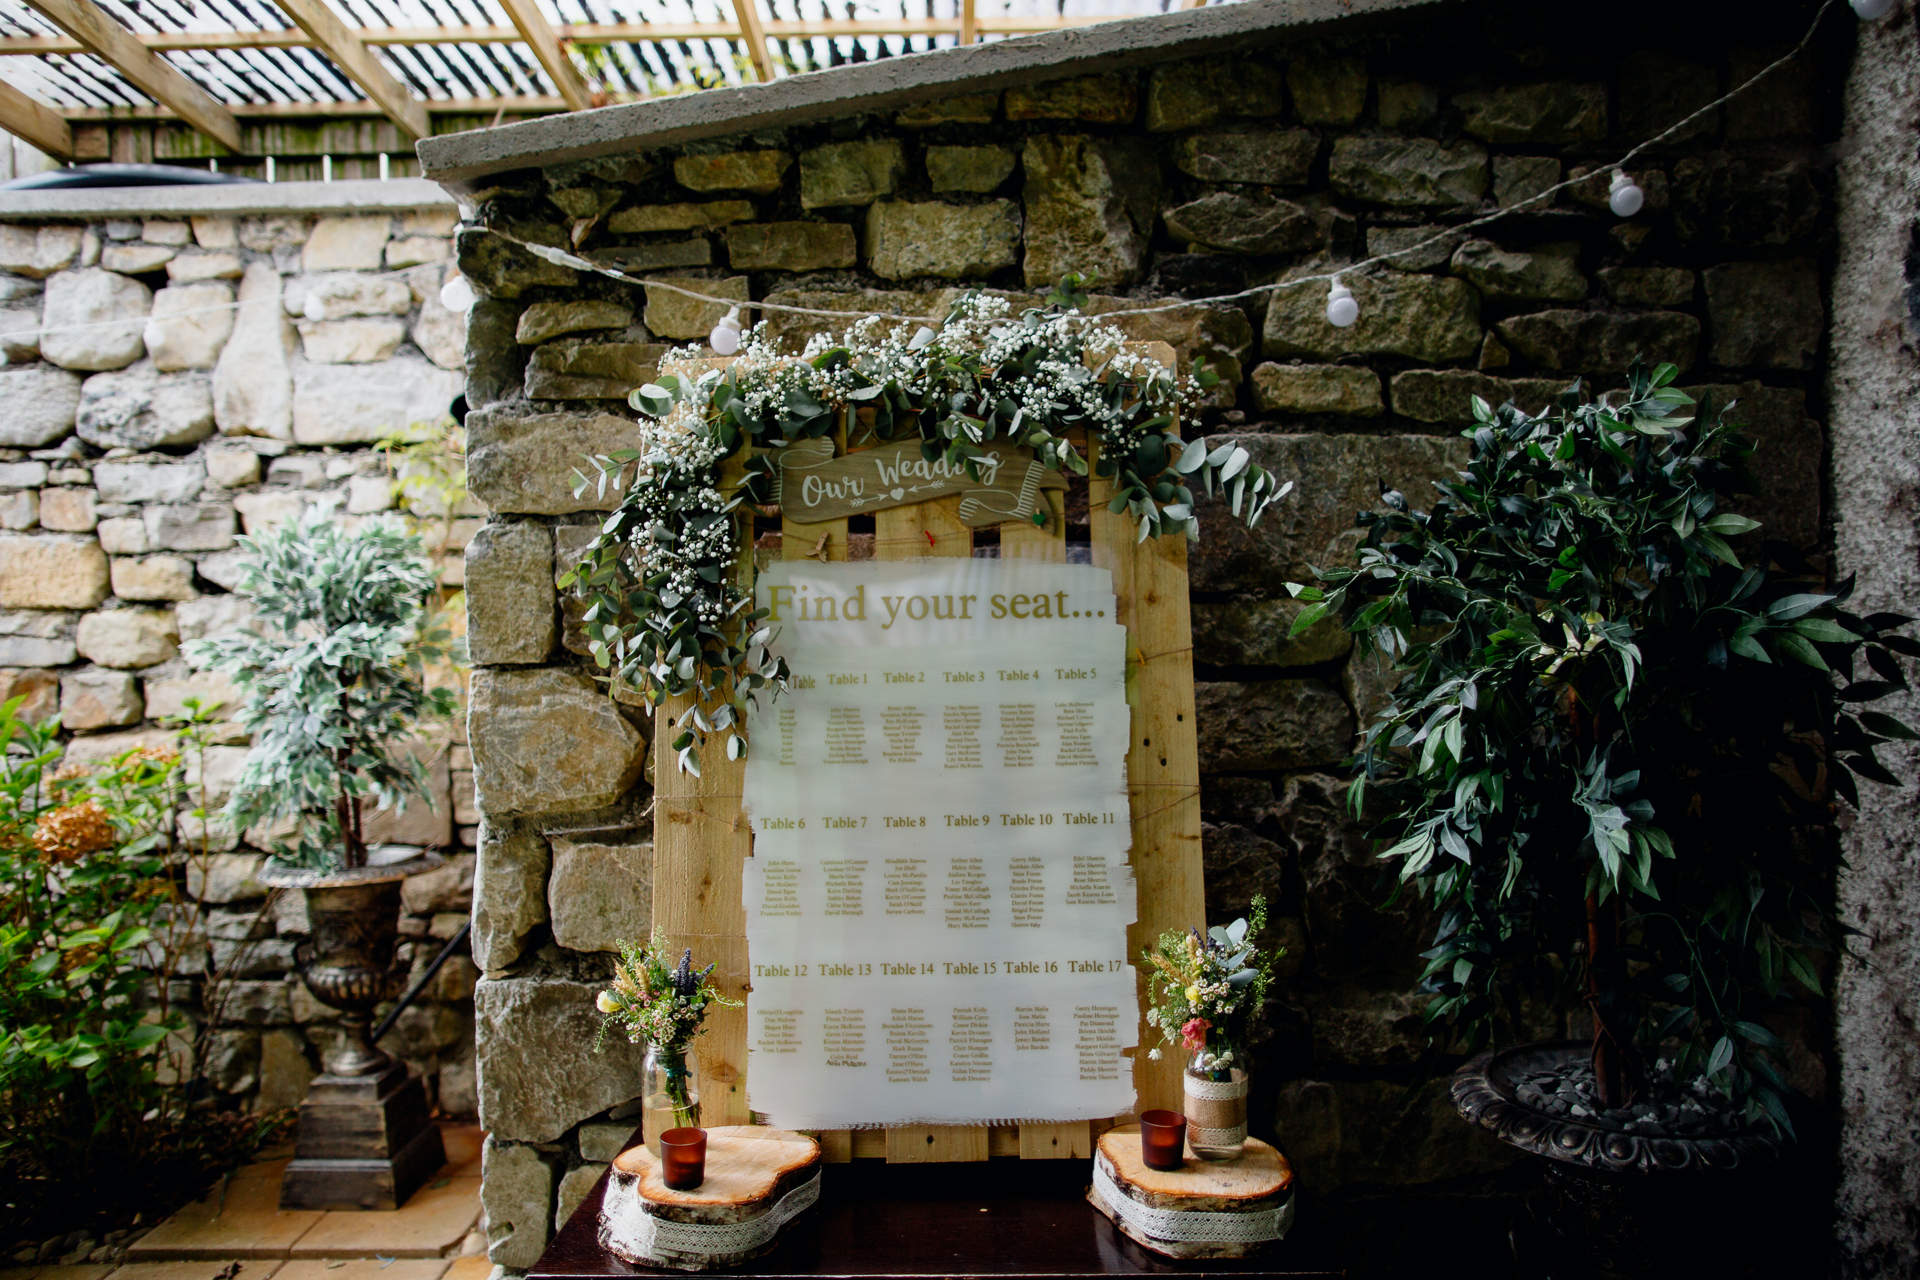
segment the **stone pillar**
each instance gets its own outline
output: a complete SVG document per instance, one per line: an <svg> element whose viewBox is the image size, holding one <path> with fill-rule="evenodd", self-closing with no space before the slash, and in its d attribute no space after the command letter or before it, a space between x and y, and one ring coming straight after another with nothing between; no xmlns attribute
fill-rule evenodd
<svg viewBox="0 0 1920 1280"><path fill-rule="evenodd" d="M1884 20L1859 23L1859 41L1846 91L1829 381L1838 575L1859 574L1854 609L1914 612L1920 600L1920 301L1920 172L1913 147L1920 132L1920 47L1910 4ZM1920 900L1920 789L1909 784L1897 792L1863 787L1864 808L1845 835L1846 865L1838 880L1841 917L1864 932L1856 947L1866 963L1842 960L1836 993L1841 1125L1837 1229L1842 1275L1910 1278L1920 1273L1920 1128L1914 1117L1920 1090ZM1906 694L1887 710L1911 723L1920 723L1920 697ZM1919 752L1888 752L1893 773L1911 779Z"/></svg>

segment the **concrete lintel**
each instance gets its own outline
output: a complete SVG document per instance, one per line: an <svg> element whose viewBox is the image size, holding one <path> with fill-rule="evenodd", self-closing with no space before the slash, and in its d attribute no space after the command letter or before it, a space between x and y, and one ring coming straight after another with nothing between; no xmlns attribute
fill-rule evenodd
<svg viewBox="0 0 1920 1280"><path fill-rule="evenodd" d="M1439 10L1450 0L1248 0L905 56L789 77L774 82L674 96L420 140L417 148L425 174L456 193L473 189L488 175L523 167L548 165L750 131L895 108L934 99L1228 51L1244 54L1250 42L1326 34L1411 9Z"/></svg>
<svg viewBox="0 0 1920 1280"><path fill-rule="evenodd" d="M453 207L454 200L436 183L417 178L403 178L382 182L374 180L129 187L68 190L0 192L0 222L75 219L249 215L254 214L341 214Z"/></svg>

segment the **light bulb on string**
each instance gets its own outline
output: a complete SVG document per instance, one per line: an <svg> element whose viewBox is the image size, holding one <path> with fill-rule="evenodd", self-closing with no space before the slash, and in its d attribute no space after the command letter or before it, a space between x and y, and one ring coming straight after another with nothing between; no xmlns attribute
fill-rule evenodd
<svg viewBox="0 0 1920 1280"><path fill-rule="evenodd" d="M459 314L465 314L473 307L477 300L477 295L464 275L455 274L443 284L440 294L441 305L449 311Z"/></svg>
<svg viewBox="0 0 1920 1280"><path fill-rule="evenodd" d="M1860 19L1870 21L1881 19L1888 15L1894 7L1894 0L1850 0L1851 6Z"/></svg>
<svg viewBox="0 0 1920 1280"><path fill-rule="evenodd" d="M1326 310L1327 320L1336 327L1343 328L1349 327L1357 321L1360 309L1351 291L1337 276L1330 285Z"/></svg>
<svg viewBox="0 0 1920 1280"><path fill-rule="evenodd" d="M1616 169L1613 173L1609 189L1608 201L1609 207L1614 214L1623 218L1630 218L1642 210L1645 198L1643 190L1622 170Z"/></svg>
<svg viewBox="0 0 1920 1280"><path fill-rule="evenodd" d="M738 307L732 307L715 325L710 334L710 345L717 354L723 356L730 356L736 353L740 346L742 330Z"/></svg>

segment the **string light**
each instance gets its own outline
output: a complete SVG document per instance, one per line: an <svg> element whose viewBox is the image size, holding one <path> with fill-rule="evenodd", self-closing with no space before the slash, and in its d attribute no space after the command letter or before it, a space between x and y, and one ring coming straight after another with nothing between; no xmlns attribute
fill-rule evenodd
<svg viewBox="0 0 1920 1280"><path fill-rule="evenodd" d="M1850 0L1851 6L1859 18L1869 21L1878 20L1888 15L1894 7L1894 0Z"/></svg>
<svg viewBox="0 0 1920 1280"><path fill-rule="evenodd" d="M1340 328L1350 327L1358 320L1359 307L1350 289L1336 275L1330 284L1326 309L1327 320L1334 326Z"/></svg>
<svg viewBox="0 0 1920 1280"><path fill-rule="evenodd" d="M729 307L728 313L716 323L709 337L711 347L719 356L731 356L737 352L741 343L742 329L739 313L739 307Z"/></svg>
<svg viewBox="0 0 1920 1280"><path fill-rule="evenodd" d="M1644 204L1644 192L1623 170L1614 169L1609 190L1608 204L1614 214L1623 218L1630 218L1640 212Z"/></svg>
<svg viewBox="0 0 1920 1280"><path fill-rule="evenodd" d="M456 273L444 283L440 293L441 305L449 311L461 314L467 313L477 302L477 295L464 275Z"/></svg>

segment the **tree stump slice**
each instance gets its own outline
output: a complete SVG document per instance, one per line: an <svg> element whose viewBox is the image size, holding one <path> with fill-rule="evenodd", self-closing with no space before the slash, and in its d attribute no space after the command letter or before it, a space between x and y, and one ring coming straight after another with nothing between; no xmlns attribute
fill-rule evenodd
<svg viewBox="0 0 1920 1280"><path fill-rule="evenodd" d="M785 1226L818 1199L821 1150L815 1139L791 1131L755 1126L727 1126L708 1129L705 1180L697 1189L682 1192L665 1187L660 1160L641 1144L614 1159L600 1215L600 1243L606 1250L631 1263L698 1272L743 1263L771 1251Z"/></svg>
<svg viewBox="0 0 1920 1280"><path fill-rule="evenodd" d="M1138 1125L1128 1125L1104 1133L1097 1142L1094 1183L1087 1196L1091 1204L1114 1223L1121 1232L1151 1251L1177 1259L1236 1258L1250 1256L1283 1237L1293 1220L1292 1171L1285 1157L1268 1144L1249 1137L1239 1158L1226 1161L1203 1161L1188 1153L1180 1170L1160 1171L1144 1166Z"/></svg>

